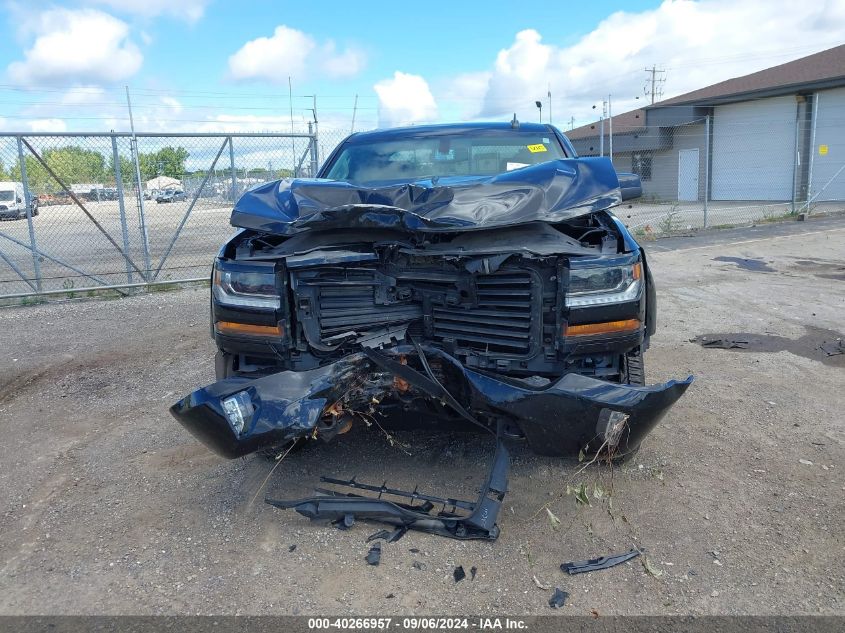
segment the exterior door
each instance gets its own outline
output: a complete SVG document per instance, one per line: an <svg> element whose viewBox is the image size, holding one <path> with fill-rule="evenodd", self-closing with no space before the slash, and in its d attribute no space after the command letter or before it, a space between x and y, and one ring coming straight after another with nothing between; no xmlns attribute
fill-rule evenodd
<svg viewBox="0 0 845 633"><path fill-rule="evenodd" d="M699 189L699 148L679 150L678 159L678 201L697 201Z"/></svg>

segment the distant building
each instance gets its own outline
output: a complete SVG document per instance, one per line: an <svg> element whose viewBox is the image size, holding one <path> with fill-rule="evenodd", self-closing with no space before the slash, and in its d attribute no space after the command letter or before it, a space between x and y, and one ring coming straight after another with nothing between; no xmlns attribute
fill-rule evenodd
<svg viewBox="0 0 845 633"><path fill-rule="evenodd" d="M686 201L717 200L736 201L845 200L845 44L813 55L741 77L734 78L635 110L612 117L613 162L618 170L640 173L645 195L661 199ZM581 156L600 155L600 121L565 132ZM604 122L604 155L610 149L609 119Z"/></svg>

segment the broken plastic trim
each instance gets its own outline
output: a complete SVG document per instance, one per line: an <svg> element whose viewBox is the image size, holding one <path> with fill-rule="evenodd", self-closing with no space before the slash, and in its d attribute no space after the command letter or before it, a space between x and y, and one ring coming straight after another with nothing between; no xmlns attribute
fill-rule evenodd
<svg viewBox="0 0 845 633"><path fill-rule="evenodd" d="M627 561L640 555L641 550L633 549L628 552L620 555L604 556L597 558L584 561L565 563L561 565L561 570L571 575L605 569L618 565Z"/></svg>
<svg viewBox="0 0 845 633"><path fill-rule="evenodd" d="M291 508L313 520L336 520L348 516L392 524L404 530L412 529L463 540L478 539L495 540L500 533L496 522L507 488L507 475L510 463L510 454L497 433L496 451L483 488L476 503L449 498L445 498L419 493L417 488L410 492L386 487L386 482L379 486L357 482L354 477L348 481L321 476L321 483L379 493L376 498L324 489L316 489L320 496L290 501L265 499L268 504L285 509ZM414 345L427 376L372 349L365 348L364 353L372 362L431 396L441 399L467 420L492 433L491 429L466 410L436 378L429 365L422 347L414 341ZM410 503L395 502L382 498L385 494L410 499ZM470 512L465 517L457 514L458 508ZM436 514L432 514L435 504L443 508Z"/></svg>
<svg viewBox="0 0 845 633"><path fill-rule="evenodd" d="M498 439L495 454L485 483L476 502L472 502L443 498L419 493L416 488L411 492L359 483L353 479L346 481L322 477L321 481L335 485L376 492L378 497L370 497L318 488L319 496L293 500L265 499L266 503L282 509L293 509L300 514L313 520L337 520L349 515L361 520L374 521L462 540L495 540L499 534L499 528L496 522L507 488L507 475L510 463L510 455L503 443ZM394 502L383 498L384 494L409 498L411 503ZM459 508L470 512L467 516L461 516L456 513ZM442 506L439 512L432 512L436 505Z"/></svg>

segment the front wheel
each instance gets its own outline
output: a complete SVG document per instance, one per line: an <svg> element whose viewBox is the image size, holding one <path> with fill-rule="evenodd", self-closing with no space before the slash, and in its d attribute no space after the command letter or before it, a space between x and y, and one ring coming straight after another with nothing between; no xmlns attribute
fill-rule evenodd
<svg viewBox="0 0 845 633"><path fill-rule="evenodd" d="M641 346L624 354L621 360L622 378L621 382L633 385L641 386L645 386L645 371L643 353Z"/></svg>

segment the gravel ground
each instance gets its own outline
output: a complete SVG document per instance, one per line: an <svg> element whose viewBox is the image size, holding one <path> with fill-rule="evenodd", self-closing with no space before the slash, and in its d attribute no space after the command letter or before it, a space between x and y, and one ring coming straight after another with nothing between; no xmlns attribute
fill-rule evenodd
<svg viewBox="0 0 845 633"><path fill-rule="evenodd" d="M396 435L408 449L390 445L376 428L358 428L329 445L320 443L288 456L267 479L271 464L256 456L227 462L210 454L169 416L166 408L181 395L213 380L212 344L208 335L206 289L192 289L107 301L80 301L0 310L0 432L0 533L0 614L393 614L400 612L455 614L547 614L550 591L534 584L557 586L571 594L563 613L581 614L845 614L845 493L843 437L845 355L828 357L815 347L842 334L845 309L845 218L652 243L651 260L659 287L659 329L645 360L650 383L695 373L697 381L648 439L635 460L623 467L594 466L577 475L578 462L542 458L516 446L498 542L459 542L415 532L384 548L380 567L367 566L365 537L378 528L360 523L344 532L262 504L262 494L298 496L323 473L472 496L493 450L490 440L476 436L415 432ZM646 548L651 574L640 558L607 571L568 577L559 570L559 563L629 550L633 545ZM760 334L758 350L705 349L688 340L712 332ZM583 483L613 494L579 507L565 485ZM478 575L455 584L451 573L458 564ZM552 527L545 503L561 523Z"/></svg>

